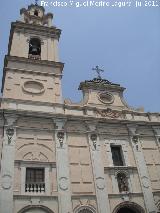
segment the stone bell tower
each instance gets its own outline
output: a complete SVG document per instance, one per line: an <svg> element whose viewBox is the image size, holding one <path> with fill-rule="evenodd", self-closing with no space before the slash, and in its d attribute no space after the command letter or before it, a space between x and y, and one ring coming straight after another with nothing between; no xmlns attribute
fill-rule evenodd
<svg viewBox="0 0 160 213"><path fill-rule="evenodd" d="M22 8L20 11L21 17L21 21L12 22L11 26L9 42L8 49L8 53L5 58L4 65L2 90L3 94L3 104L7 99L7 104L16 101L16 103L27 102L41 102L50 104L55 103L62 103L61 84L61 80L63 67L63 63L59 62L58 49L58 42L61 34L61 30L52 25L53 14L49 13L45 14L44 8L36 4L35 5L31 4L33 5L28 6L28 9Z"/></svg>

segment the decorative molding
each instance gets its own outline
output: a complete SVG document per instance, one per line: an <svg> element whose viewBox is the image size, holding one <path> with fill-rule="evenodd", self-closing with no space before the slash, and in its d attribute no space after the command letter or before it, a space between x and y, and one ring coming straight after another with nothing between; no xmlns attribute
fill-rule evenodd
<svg viewBox="0 0 160 213"><path fill-rule="evenodd" d="M96 210L93 206L89 205L78 205L74 210L73 212L76 213L83 213L84 210L84 213L96 213Z"/></svg>
<svg viewBox="0 0 160 213"><path fill-rule="evenodd" d="M118 118L122 116L122 112L110 109L111 108L106 108L108 109L99 110L101 109L96 109L95 113L96 111L96 114L103 116L102 117L114 118Z"/></svg>

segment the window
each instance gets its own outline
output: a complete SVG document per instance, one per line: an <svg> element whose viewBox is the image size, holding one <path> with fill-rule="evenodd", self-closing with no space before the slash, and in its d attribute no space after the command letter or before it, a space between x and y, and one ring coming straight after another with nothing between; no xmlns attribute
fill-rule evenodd
<svg viewBox="0 0 160 213"><path fill-rule="evenodd" d="M122 173L118 173L117 176L117 180L118 184L119 192L123 192L128 191L128 180L126 176L126 174L121 172Z"/></svg>
<svg viewBox="0 0 160 213"><path fill-rule="evenodd" d="M44 174L44 168L27 168L26 171L26 178L25 191L28 192L43 192L45 191Z"/></svg>
<svg viewBox="0 0 160 213"><path fill-rule="evenodd" d="M122 157L122 151L120 146L111 146L112 157L113 161L113 165L116 166L124 166L123 160Z"/></svg>

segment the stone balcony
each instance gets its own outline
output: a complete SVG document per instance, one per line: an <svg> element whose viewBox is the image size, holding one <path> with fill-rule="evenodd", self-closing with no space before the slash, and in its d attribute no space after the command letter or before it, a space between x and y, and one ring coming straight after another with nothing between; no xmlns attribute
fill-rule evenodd
<svg viewBox="0 0 160 213"><path fill-rule="evenodd" d="M26 183L25 186L25 192L27 193L29 193L34 194L32 193L37 194L41 194L42 192L42 195L45 191L45 183L43 182L33 182L31 183Z"/></svg>

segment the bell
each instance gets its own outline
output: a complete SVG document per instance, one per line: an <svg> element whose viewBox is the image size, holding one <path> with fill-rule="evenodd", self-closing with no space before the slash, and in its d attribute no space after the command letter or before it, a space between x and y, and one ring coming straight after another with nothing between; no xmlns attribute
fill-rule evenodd
<svg viewBox="0 0 160 213"><path fill-rule="evenodd" d="M34 55L38 55L38 47L34 45L33 45L31 49L31 54Z"/></svg>

